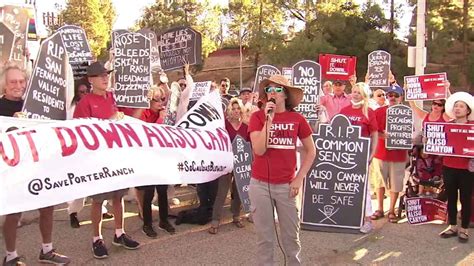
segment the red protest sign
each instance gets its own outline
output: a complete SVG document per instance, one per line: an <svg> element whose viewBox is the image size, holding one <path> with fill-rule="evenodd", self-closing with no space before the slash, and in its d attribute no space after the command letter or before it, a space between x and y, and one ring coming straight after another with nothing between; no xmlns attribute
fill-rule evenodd
<svg viewBox="0 0 474 266"><path fill-rule="evenodd" d="M405 76L404 79L407 88L405 96L405 100L426 100L447 99L447 89L445 85L447 78L446 73L436 73L434 74L430 74L415 76Z"/></svg>
<svg viewBox="0 0 474 266"><path fill-rule="evenodd" d="M415 197L411 198L406 198L405 202L408 224L421 224L437 220L446 221L447 213L447 204L444 202L436 199L420 197Z"/></svg>
<svg viewBox="0 0 474 266"><path fill-rule="evenodd" d="M425 124L424 133L424 137L426 138L426 142L424 146L424 152L428 154L442 155L446 156L465 157L474 158L474 124L439 123L435 122L429 122Z"/></svg>
<svg viewBox="0 0 474 266"><path fill-rule="evenodd" d="M355 74L356 63L357 59L355 56L351 56L328 54L319 54L319 63L321 66L322 76L324 80L348 80L350 76Z"/></svg>

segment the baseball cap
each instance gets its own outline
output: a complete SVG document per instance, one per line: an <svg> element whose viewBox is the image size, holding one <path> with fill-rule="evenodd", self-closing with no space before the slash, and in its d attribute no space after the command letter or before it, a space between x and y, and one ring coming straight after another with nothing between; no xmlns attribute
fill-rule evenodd
<svg viewBox="0 0 474 266"><path fill-rule="evenodd" d="M109 70L104 67L102 63L97 61L97 62L92 63L87 69L87 76L89 77L98 76L105 73L109 73L113 71L114 70Z"/></svg>

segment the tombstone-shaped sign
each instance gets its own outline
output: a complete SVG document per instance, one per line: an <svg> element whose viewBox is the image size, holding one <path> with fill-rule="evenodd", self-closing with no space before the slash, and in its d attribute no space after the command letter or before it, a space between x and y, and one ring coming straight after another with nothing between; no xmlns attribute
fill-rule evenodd
<svg viewBox="0 0 474 266"><path fill-rule="evenodd" d="M304 91L304 95L302 100L295 110L300 113L308 120L317 121L318 119L318 114L316 108L318 101L318 96L321 89L321 68L319 64L313 61L307 60L303 60L292 66L293 72L293 77L292 84L303 89Z"/></svg>
<svg viewBox="0 0 474 266"><path fill-rule="evenodd" d="M15 38L13 47L11 51L9 61L17 63L19 65L24 66L26 62L25 52L29 19L29 13L27 8L18 6L10 5L6 5L0 8L0 22L3 22L14 34Z"/></svg>
<svg viewBox="0 0 474 266"><path fill-rule="evenodd" d="M281 74L280 70L274 66L270 65L262 65L257 68L256 73L253 91L256 92L258 92L258 87L260 82L265 79L268 78L273 75L280 74Z"/></svg>
<svg viewBox="0 0 474 266"><path fill-rule="evenodd" d="M111 35L111 45L112 49L114 46L114 42L115 38L122 34L131 32L125 29L115 29L117 30L112 30Z"/></svg>
<svg viewBox="0 0 474 266"><path fill-rule="evenodd" d="M360 126L352 126L349 120L344 115L336 115L329 124L320 124L318 134L312 135L318 153L305 179L303 195L302 216L302 229L341 232L358 232L363 223L365 210L369 151L370 139L361 137Z"/></svg>
<svg viewBox="0 0 474 266"><path fill-rule="evenodd" d="M72 25L65 25L58 30L62 37L64 45L66 49L73 72L74 76L74 79L79 79L85 76L87 68L93 60L92 54L87 38L85 31L81 27Z"/></svg>
<svg viewBox="0 0 474 266"><path fill-rule="evenodd" d="M387 109L386 122L386 132L387 136L385 145L387 149L412 149L412 142L414 125L413 116L413 112L411 108L407 106L399 104L400 105L391 106Z"/></svg>
<svg viewBox="0 0 474 266"><path fill-rule="evenodd" d="M6 62L10 60L10 56L14 47L15 36L13 32L4 23L0 22L0 58L1 62Z"/></svg>
<svg viewBox="0 0 474 266"><path fill-rule="evenodd" d="M158 72L162 69L161 66L160 59L159 50L156 33L151 30L147 28L143 28L136 32L140 33L150 39L151 43L151 66L152 72Z"/></svg>
<svg viewBox="0 0 474 266"><path fill-rule="evenodd" d="M252 151L250 143L245 140L241 136L237 135L234 139L232 143L233 150L234 156L234 168L233 170L234 178L239 195L245 212L250 212L250 201L248 192L249 188L251 171L252 157Z"/></svg>
<svg viewBox="0 0 474 266"><path fill-rule="evenodd" d="M115 56L114 60L115 80L115 97L118 106L137 108L149 108L149 100L147 96L151 85L150 47L151 41L142 34L133 32L126 32L119 35L114 34L114 48Z"/></svg>
<svg viewBox="0 0 474 266"><path fill-rule="evenodd" d="M178 27L165 31L158 36L158 43L161 66L165 71L176 69L181 67L187 63L191 65L200 64L202 63L202 39L201 34L190 27Z"/></svg>
<svg viewBox="0 0 474 266"><path fill-rule="evenodd" d="M348 80L350 76L355 74L356 65L357 61L357 57L353 56L340 55L328 54L319 54L319 62L322 68L322 78L326 80Z"/></svg>
<svg viewBox="0 0 474 266"><path fill-rule="evenodd" d="M68 82L67 79L67 68L69 64L66 52L60 33L58 31L42 43L35 66L27 87L27 92L22 111L26 113L28 118L39 119L43 119L66 120L66 91Z"/></svg>
<svg viewBox="0 0 474 266"><path fill-rule="evenodd" d="M388 52L380 50L371 52L368 56L368 75L369 81L368 85L371 87L390 87L389 78L391 60L391 56Z"/></svg>

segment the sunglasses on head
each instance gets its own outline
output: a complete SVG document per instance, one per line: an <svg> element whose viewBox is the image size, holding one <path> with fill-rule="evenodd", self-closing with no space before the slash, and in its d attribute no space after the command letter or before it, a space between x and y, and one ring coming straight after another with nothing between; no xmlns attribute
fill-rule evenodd
<svg viewBox="0 0 474 266"><path fill-rule="evenodd" d="M279 93L284 91L284 88L282 87L277 87L267 86L269 87L265 87L265 92L268 93L275 92Z"/></svg>
<svg viewBox="0 0 474 266"><path fill-rule="evenodd" d="M376 94L376 97L383 97L386 95L383 93L381 94Z"/></svg>

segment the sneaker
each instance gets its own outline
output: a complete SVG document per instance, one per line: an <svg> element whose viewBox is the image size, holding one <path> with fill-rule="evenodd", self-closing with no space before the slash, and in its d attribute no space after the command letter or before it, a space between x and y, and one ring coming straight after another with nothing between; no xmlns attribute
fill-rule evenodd
<svg viewBox="0 0 474 266"><path fill-rule="evenodd" d="M372 222L368 221L367 223L366 221L360 229L360 233L361 232L365 234L367 234L372 231L374 227L373 226Z"/></svg>
<svg viewBox="0 0 474 266"><path fill-rule="evenodd" d="M71 261L69 257L60 254L55 251L55 249L53 249L47 253L44 254L42 249L41 249L39 257L39 262L44 263L46 263L58 265L66 265L70 263Z"/></svg>
<svg viewBox="0 0 474 266"><path fill-rule="evenodd" d="M116 246L121 246L125 248L126 249L133 250L139 248L140 244L132 239L126 234L122 234L118 239L116 235L114 235L114 240L113 238L112 244Z"/></svg>
<svg viewBox="0 0 474 266"><path fill-rule="evenodd" d="M70 216L70 224L72 228L78 228L80 227L80 223L77 217L77 213L71 213Z"/></svg>
<svg viewBox="0 0 474 266"><path fill-rule="evenodd" d="M106 212L107 213L103 213L102 216L103 219L110 219L114 218L114 215L110 213Z"/></svg>
<svg viewBox="0 0 474 266"><path fill-rule="evenodd" d="M179 205L180 204L180 200L177 198L175 197L171 199L171 204L174 205Z"/></svg>
<svg viewBox="0 0 474 266"><path fill-rule="evenodd" d="M3 266L24 266L27 264L22 261L24 259L21 257L17 257L7 262L5 257L3 261Z"/></svg>
<svg viewBox="0 0 474 266"><path fill-rule="evenodd" d="M171 234L175 234L176 233L176 229L167 221L168 222L160 222L159 224L159 228L166 231L167 232Z"/></svg>
<svg viewBox="0 0 474 266"><path fill-rule="evenodd" d="M147 237L152 238L156 238L158 235L154 229L152 225L143 225L142 230L142 231Z"/></svg>
<svg viewBox="0 0 474 266"><path fill-rule="evenodd" d="M93 250L93 256L97 259L103 259L108 257L108 252L103 239L98 239L93 243L93 247L92 252Z"/></svg>

